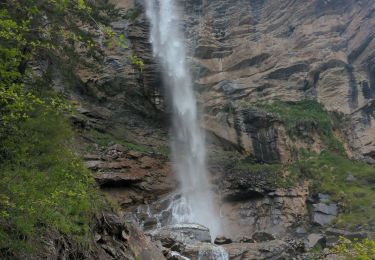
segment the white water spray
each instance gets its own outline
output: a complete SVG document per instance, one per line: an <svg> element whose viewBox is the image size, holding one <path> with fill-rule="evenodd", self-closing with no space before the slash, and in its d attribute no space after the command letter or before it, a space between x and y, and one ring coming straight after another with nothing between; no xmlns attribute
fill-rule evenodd
<svg viewBox="0 0 375 260"><path fill-rule="evenodd" d="M185 40L182 33L179 31L179 27L182 15L178 12L176 0L146 0L147 15L151 23L152 28L151 33L151 42L153 46L154 55L159 59L163 67L165 79L171 98L173 113L173 125L172 150L177 172L181 185L181 198L172 202L172 211L173 223L197 223L205 226L209 228L213 238L221 233L221 227L219 217L215 210L213 202L213 198L206 168L206 155L204 135L199 126L197 114L197 105L193 90L193 85L191 76L187 67L186 60Z"/></svg>

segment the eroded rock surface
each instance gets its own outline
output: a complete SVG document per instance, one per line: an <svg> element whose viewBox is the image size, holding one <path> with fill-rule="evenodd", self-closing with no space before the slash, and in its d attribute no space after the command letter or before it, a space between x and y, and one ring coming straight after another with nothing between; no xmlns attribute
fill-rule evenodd
<svg viewBox="0 0 375 260"><path fill-rule="evenodd" d="M242 197L231 197L235 199L222 203L221 211L222 215L228 222L228 224L231 228L232 236L237 237L246 236L258 231L267 232L281 236L285 235L290 228L297 227L299 223L305 221L307 213L307 206L306 201L308 194L308 189L307 184L303 184L299 187L288 189L275 189L274 191L264 190L259 191L258 187L252 190L250 185L240 193ZM244 197L246 191L249 193ZM236 188L231 191L236 192Z"/></svg>
<svg viewBox="0 0 375 260"><path fill-rule="evenodd" d="M294 101L311 98L323 103L328 110L343 113L350 117L350 126L347 130L346 135L354 149L356 156L366 158L370 161L374 159L375 144L374 111L375 83L374 75L375 69L375 43L373 30L375 23L375 4L372 0L358 1L353 0L337 1L312 0L307 2L302 0L263 1L257 0L244 1L240 0L202 1L180 1L187 13L185 21L186 34L189 41L191 60L194 74L197 78L196 85L201 94L200 98L206 109L206 116L205 120L207 128L223 138L259 154L259 147L263 148L265 159L278 159L283 156L284 150L276 144L283 143L284 134L273 127L264 126L247 132L244 127L237 128L235 122L226 122L225 107L229 104L247 103L277 100ZM261 140L268 141L268 146ZM266 120L268 115L262 115Z"/></svg>
<svg viewBox="0 0 375 260"><path fill-rule="evenodd" d="M222 246L226 249L230 256L230 259L237 260L243 259L252 260L277 259L289 259L290 255L293 254L294 250L292 246L285 242L278 240L268 241L270 242L256 243L235 243Z"/></svg>
<svg viewBox="0 0 375 260"><path fill-rule="evenodd" d="M95 154L85 154L86 166L94 172L94 176L98 184L114 198L115 198L120 205L124 207L128 207L135 204L137 205L153 201L173 190L175 182L170 165L165 157L159 155L155 155L132 151L119 144L116 144L106 149L103 153Z"/></svg>
<svg viewBox="0 0 375 260"><path fill-rule="evenodd" d="M319 133L314 132L297 139L290 138L284 122L271 113L247 107L248 104L278 100L291 101L314 99L322 103L328 110L345 114L350 121L340 129L340 136L350 143L355 157L375 162L375 130L374 126L375 96L375 45L373 29L375 25L375 2L368 0L361 1L349 0L342 1L264 0L235 0L205 1L189 0L180 2L186 13L184 26L188 42L190 61L201 103L204 104L203 122L205 127L230 148L250 153L261 163L288 163L293 160L293 149L308 149L319 153L325 146ZM126 51L115 49L107 51L103 69L94 75L84 71L78 71L82 85L78 97L79 113L71 118L73 123L81 129L105 132L113 130L122 134L122 138L142 139L146 143L159 143L161 134L155 134L155 129L163 128L164 138L161 143L167 143L165 122L155 127L144 118L161 120L164 115L159 112L167 110L164 102L160 67L152 57L150 44L148 40L149 24L141 12L139 17L131 21L120 20L113 23L116 32L125 32L130 47ZM223 200L219 216L227 220L234 243L224 243L232 259L288 259L299 250L323 243L320 234L310 234L309 226L303 226L309 218L306 202L309 196L307 183L300 183L292 188L284 189L274 186L265 175L261 176L244 171L228 171L218 177L216 191ZM151 230L166 223L170 216L163 201L150 210L150 204L174 189L177 185L170 177L171 169L167 158L154 154L133 151L120 145L85 154L86 165L94 172L98 184L120 202L122 208L129 209L139 205L142 227ZM205 239L199 239L193 244L180 237L193 231L169 230L163 229L155 239L162 242L164 257L171 259L209 257L221 251ZM321 225L329 224L339 211L336 205L327 205L322 200L314 202L312 220ZM142 73L129 61L129 56L134 53L142 58L146 65ZM307 239L307 245L290 243L284 238L294 232ZM106 254L119 257L118 252L109 244L102 247ZM133 1L112 0L124 8L135 8ZM256 232L266 232L270 234L269 238L251 237Z"/></svg>

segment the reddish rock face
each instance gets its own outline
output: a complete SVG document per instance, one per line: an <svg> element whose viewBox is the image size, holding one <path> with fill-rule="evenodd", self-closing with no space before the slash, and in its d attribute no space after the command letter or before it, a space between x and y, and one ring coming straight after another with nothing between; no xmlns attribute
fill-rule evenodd
<svg viewBox="0 0 375 260"><path fill-rule="evenodd" d="M95 172L94 176L97 183L115 199L121 206L126 207L146 203L155 200L173 190L175 186L175 181L169 164L166 158L154 157L134 151L127 151L122 145L113 145L101 154L89 154L85 156L86 160L86 164L88 168ZM94 161L89 159L97 159Z"/></svg>

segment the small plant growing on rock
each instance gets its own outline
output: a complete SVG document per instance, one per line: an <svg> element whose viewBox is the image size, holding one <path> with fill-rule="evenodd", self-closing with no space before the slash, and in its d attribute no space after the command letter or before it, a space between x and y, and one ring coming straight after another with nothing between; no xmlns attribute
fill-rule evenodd
<svg viewBox="0 0 375 260"><path fill-rule="evenodd" d="M330 253L335 254L341 257L344 257L344 259L353 260L371 260L375 259L375 241L369 240L370 239L365 239L361 241L356 240L352 241L343 237L341 237L338 245L331 249Z"/></svg>
<svg viewBox="0 0 375 260"><path fill-rule="evenodd" d="M131 63L137 67L140 71L141 72L143 72L145 64L144 64L143 60L138 57L135 55L131 55L130 58Z"/></svg>

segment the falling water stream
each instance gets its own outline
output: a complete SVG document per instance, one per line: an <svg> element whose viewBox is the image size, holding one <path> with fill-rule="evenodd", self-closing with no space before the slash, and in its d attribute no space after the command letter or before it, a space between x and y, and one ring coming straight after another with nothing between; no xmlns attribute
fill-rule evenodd
<svg viewBox="0 0 375 260"><path fill-rule="evenodd" d="M181 184L180 190L181 196L173 201L171 205L172 217L172 224L187 223L197 223L205 226L209 228L213 238L222 233L219 216L215 209L206 166L206 151L204 134L199 125L197 103L193 89L193 82L186 61L185 39L180 29L182 15L179 11L176 0L146 0L147 17L149 18L151 25L151 42L153 46L154 55L161 63L164 73L164 79L171 98L171 104L173 112L173 122L171 144L175 169Z"/></svg>

